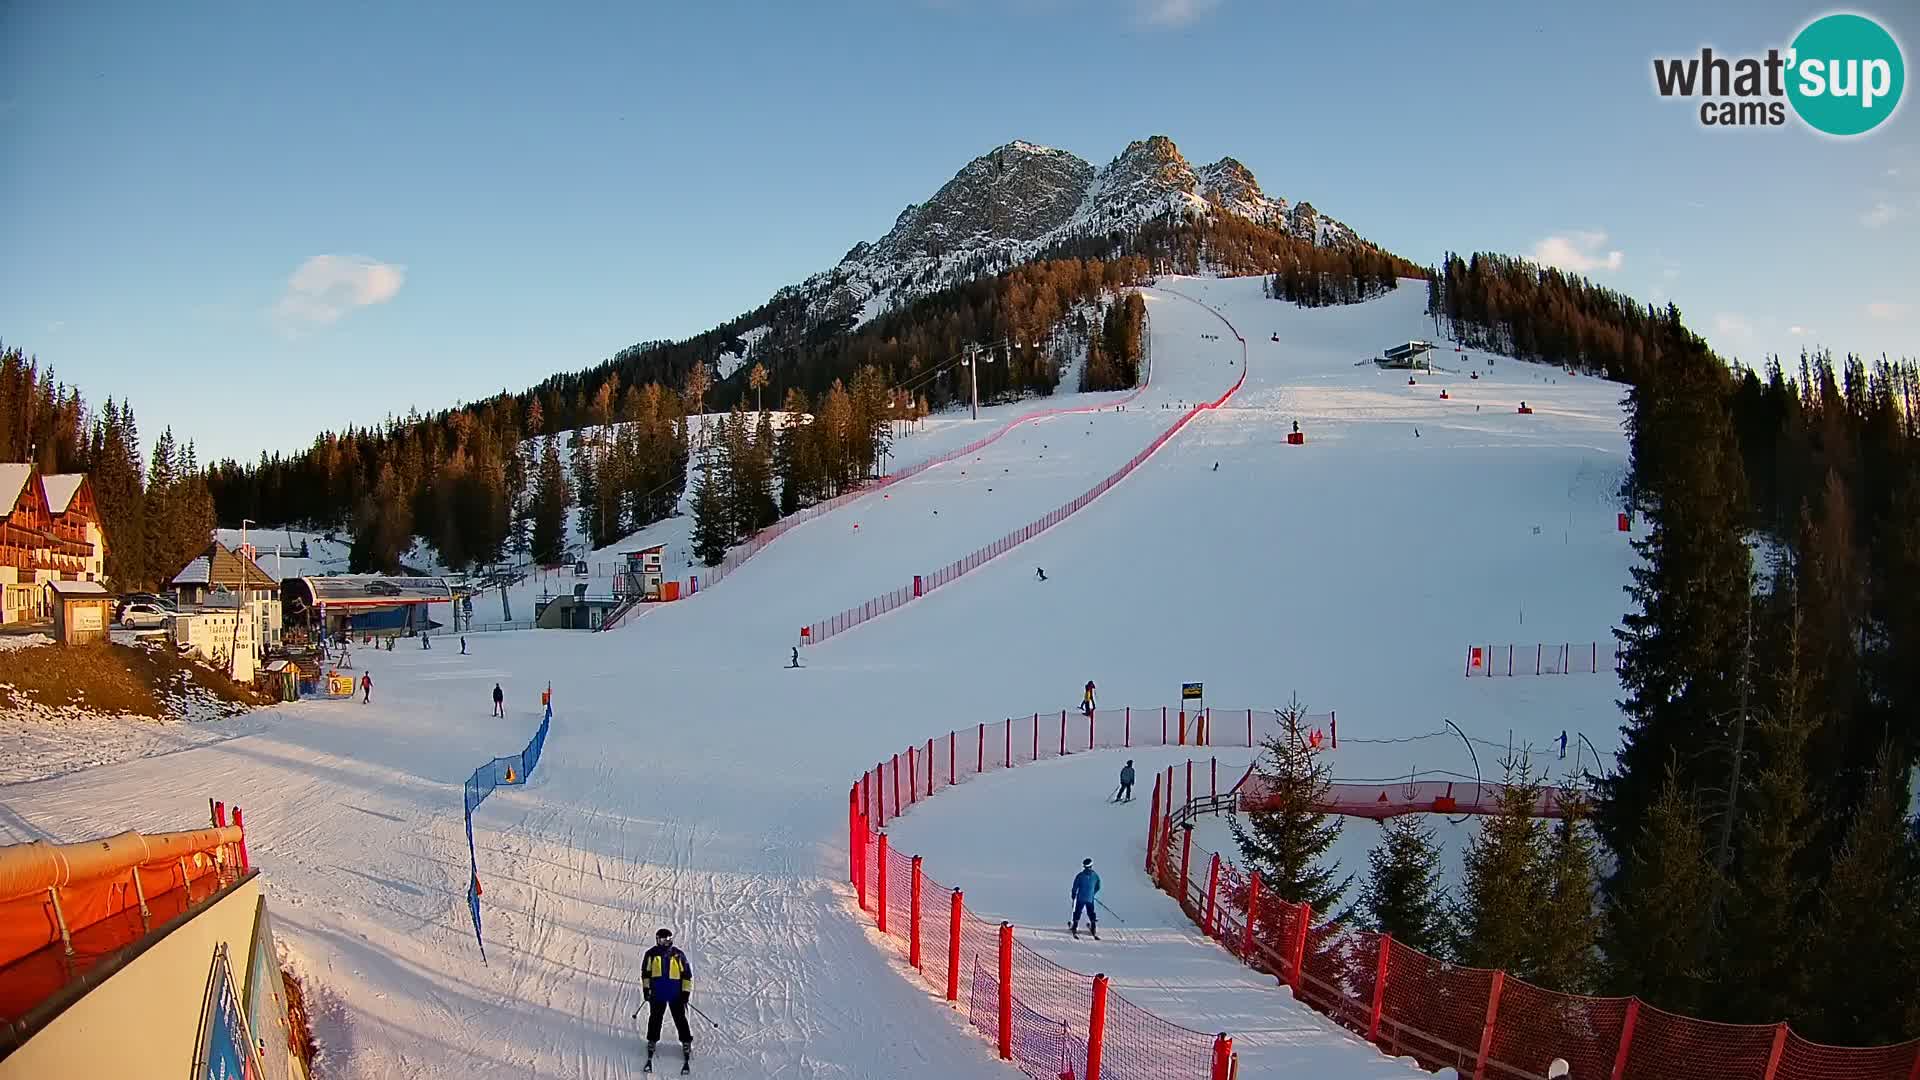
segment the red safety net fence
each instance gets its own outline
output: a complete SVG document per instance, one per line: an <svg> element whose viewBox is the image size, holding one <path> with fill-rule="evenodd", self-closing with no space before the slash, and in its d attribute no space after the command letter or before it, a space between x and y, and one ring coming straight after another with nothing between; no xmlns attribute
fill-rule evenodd
<svg viewBox="0 0 1920 1080"><path fill-rule="evenodd" d="M800 629L800 644L810 645L819 643L899 607L953 581L1034 538L1074 514L1111 489L1154 454L1200 413L1220 407L1243 386L1247 368L1243 361L1238 379L1219 397L1186 410L1177 421L1132 458L1092 488L1040 518L947 565L924 575L915 575L911 582Z"/></svg>
<svg viewBox="0 0 1920 1080"><path fill-rule="evenodd" d="M1083 974L1061 966L1018 942L1011 924L981 919L966 908L964 894L931 878L919 857L893 850L881 825L933 792L981 773L1099 747L1099 714L1036 714L929 740L878 764L854 783L849 793L849 875L862 910L929 989L967 1011L969 1022L1001 1056L1037 1080L1118 1078L1122 1080L1229 1079L1235 1067L1230 1036L1192 1030L1158 1017L1111 991L1104 976ZM1155 710L1150 727L1157 741L1162 710ZM1133 710L1112 710L1122 729ZM1190 717L1192 734L1201 731L1204 713ZM1167 730L1176 733L1178 710L1174 711ZM992 730L993 754L986 750Z"/></svg>
<svg viewBox="0 0 1920 1080"><path fill-rule="evenodd" d="M1173 769L1155 776L1145 867L1158 886L1176 898L1194 923L1239 959L1289 985L1295 997L1393 1056L1412 1056L1428 1069L1453 1068L1462 1076L1543 1078L1554 1058L1568 1061L1572 1077L1629 1080L1683 1077L1689 1080L1920 1080L1920 1039L1879 1048L1832 1047L1803 1040L1786 1025L1728 1025L1666 1013L1635 998L1588 997L1545 990L1504 972L1457 966L1422 953L1382 934L1329 921L1316 924L1310 906L1263 892L1260 878L1193 844L1191 823L1197 815L1232 806L1232 798L1169 799Z"/></svg>
<svg viewBox="0 0 1920 1080"><path fill-rule="evenodd" d="M1621 653L1616 643L1594 641L1586 643L1550 643L1469 645L1467 649L1465 671L1466 677L1487 676L1511 677L1574 674L1595 674L1618 671L1621 661Z"/></svg>

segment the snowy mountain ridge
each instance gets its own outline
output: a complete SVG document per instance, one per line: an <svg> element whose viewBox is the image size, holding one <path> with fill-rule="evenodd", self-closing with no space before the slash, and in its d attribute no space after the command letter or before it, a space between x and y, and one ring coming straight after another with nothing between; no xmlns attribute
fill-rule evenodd
<svg viewBox="0 0 1920 1080"><path fill-rule="evenodd" d="M1220 213L1249 220L1321 246L1347 248L1363 243L1350 227L1318 213L1310 204L1267 195L1247 166L1229 156L1195 170L1168 136L1158 135L1134 142L1099 169L1068 151L1015 140L972 160L927 201L907 206L884 237L856 244L838 264L776 294L775 305L801 305L809 326L842 319L854 327L917 297L1014 266L1066 241L1128 232L1163 218L1209 219Z"/></svg>

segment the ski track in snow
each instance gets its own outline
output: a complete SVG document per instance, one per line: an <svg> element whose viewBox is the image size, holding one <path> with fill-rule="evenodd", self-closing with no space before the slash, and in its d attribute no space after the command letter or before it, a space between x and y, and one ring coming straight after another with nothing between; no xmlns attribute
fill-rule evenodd
<svg viewBox="0 0 1920 1080"><path fill-rule="evenodd" d="M1098 681L1102 704L1173 702L1182 679L1205 679L1210 702L1271 706L1297 690L1311 710L1339 709L1342 739L1432 732L1448 716L1479 737L1544 744L1566 726L1613 747L1615 683L1605 676L1464 680L1459 666L1466 644L1601 639L1618 618L1630 552L1614 528L1606 486L1625 460L1615 385L1504 359L1481 376L1383 373L1353 361L1427 328L1417 284L1360 307L1305 310L1262 298L1258 280L1178 280L1169 287L1222 310L1248 339L1248 384L1226 407L1202 415L1123 483L1060 526L899 612L808 651L801 671L783 669L798 627L947 563L1073 498L1237 377L1240 347L1212 312L1152 291L1154 384L1128 408L1023 424L990 446L796 528L713 590L608 634L550 631L474 635L466 658L451 650L354 654L375 679L373 703L310 701L272 708L223 741L0 788L0 838L74 840L129 828L165 831L201 822L209 795L246 808L251 849L295 964L311 978L327 1078L613 1078L638 1076L643 1055L637 965L657 926L671 926L695 965L695 1001L723 1026L695 1024L695 1074L783 1078L1010 1077L958 1012L933 999L872 939L845 886L845 786L874 761L953 728L1074 703L1086 678ZM938 880L965 887L974 908L1058 928L1071 869L1090 851L1107 879L1103 897L1130 922L1096 952L1058 932L1025 939L1083 972L1107 965L1127 997L1190 1027L1235 1032L1250 1076L1311 1068L1313 1076L1376 1077L1408 1072L1286 1000L1174 917L1136 870L1145 805L1102 807L1071 770L1106 783L1122 756L1106 753L1000 775L914 808L896 834ZM555 725L530 784L496 791L474 817L487 945L484 966L468 923L460 786L474 767L526 744L548 681L554 686ZM1429 740L1340 750L1343 775L1470 768L1461 749ZM508 718L488 716L493 681L508 690ZM992 428L946 424L950 448ZM1309 444L1282 446L1287 421L1298 418Z"/></svg>

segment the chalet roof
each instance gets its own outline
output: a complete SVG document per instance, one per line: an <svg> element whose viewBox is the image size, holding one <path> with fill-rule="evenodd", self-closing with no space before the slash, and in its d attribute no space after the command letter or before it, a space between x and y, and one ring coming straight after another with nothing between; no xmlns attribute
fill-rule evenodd
<svg viewBox="0 0 1920 1080"><path fill-rule="evenodd" d="M215 540L203 554L194 558L170 580L172 586L191 586L224 587L230 589L278 589L278 582L262 570L252 560L244 558Z"/></svg>
<svg viewBox="0 0 1920 1080"><path fill-rule="evenodd" d="M75 581L55 580L47 583L47 587L58 595L82 595L105 596L112 594L98 581Z"/></svg>
<svg viewBox="0 0 1920 1080"><path fill-rule="evenodd" d="M41 479L51 513L57 514L65 513L69 507L74 496L86 479L86 473L73 473L71 474L42 474Z"/></svg>
<svg viewBox="0 0 1920 1080"><path fill-rule="evenodd" d="M0 513L11 514L19 497L32 473L32 466L27 463L0 463Z"/></svg>

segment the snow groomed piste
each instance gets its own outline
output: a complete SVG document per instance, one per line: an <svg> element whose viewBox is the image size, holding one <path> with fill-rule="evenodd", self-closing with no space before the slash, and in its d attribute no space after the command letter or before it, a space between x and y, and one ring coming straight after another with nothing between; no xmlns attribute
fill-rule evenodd
<svg viewBox="0 0 1920 1080"><path fill-rule="evenodd" d="M153 746L167 755L119 760L0 789L0 839L84 840L98 823L158 826L203 815L207 790L247 805L251 848L271 887L280 940L314 992L314 1023L335 1077L633 1078L641 1060L634 967L658 926L670 926L700 974L695 1000L723 1026L700 1035L700 1069L711 1076L1006 1077L981 1037L869 943L847 868L847 782L884 748L1039 702L1071 707L1089 678L1113 701L1167 701L1184 681L1205 680L1209 700L1338 703L1341 774L1383 777L1437 769L1474 773L1457 737L1423 739L1450 718L1474 738L1501 745L1617 745L1617 687L1610 678L1462 678L1465 643L1604 640L1632 560L1613 495L1624 460L1617 386L1502 359L1477 380L1442 369L1414 387L1363 362L1384 345L1431 333L1417 286L1350 308L1301 309L1262 297L1258 279L1164 281L1220 309L1245 331L1251 368L1231 401L1197 416L1121 484L1056 527L919 600L880 633L848 634L806 651L802 670L785 669L797 627L1005 536L1073 498L1236 379L1241 346L1203 309L1152 291L1154 384L1124 410L1033 420L981 449L795 527L693 602L664 603L616 633L510 632L470 638L471 656L440 648L366 656L381 691L372 702L298 701ZM1117 754L1078 754L974 778L889 825L892 840L965 894L966 910L1011 922L1023 947L1065 968L1108 973L1113 994L1204 1038L1230 1030L1243 1076L1403 1077L1424 1075L1308 1009L1205 937L1141 869L1144 805L1108 805ZM472 822L486 905L486 966L462 900L472 872L457 795L476 764L528 739L549 681L562 696L564 733L527 784L496 789ZM1086 856L1105 878L1100 942L1068 938L1066 884ZM1133 749L1142 780L1192 750ZM986 432L957 422L915 438L970 443ZM509 717L489 716L493 683L507 690ZM1224 774L1251 754L1214 746ZM1298 419L1305 444L1283 442Z"/></svg>

